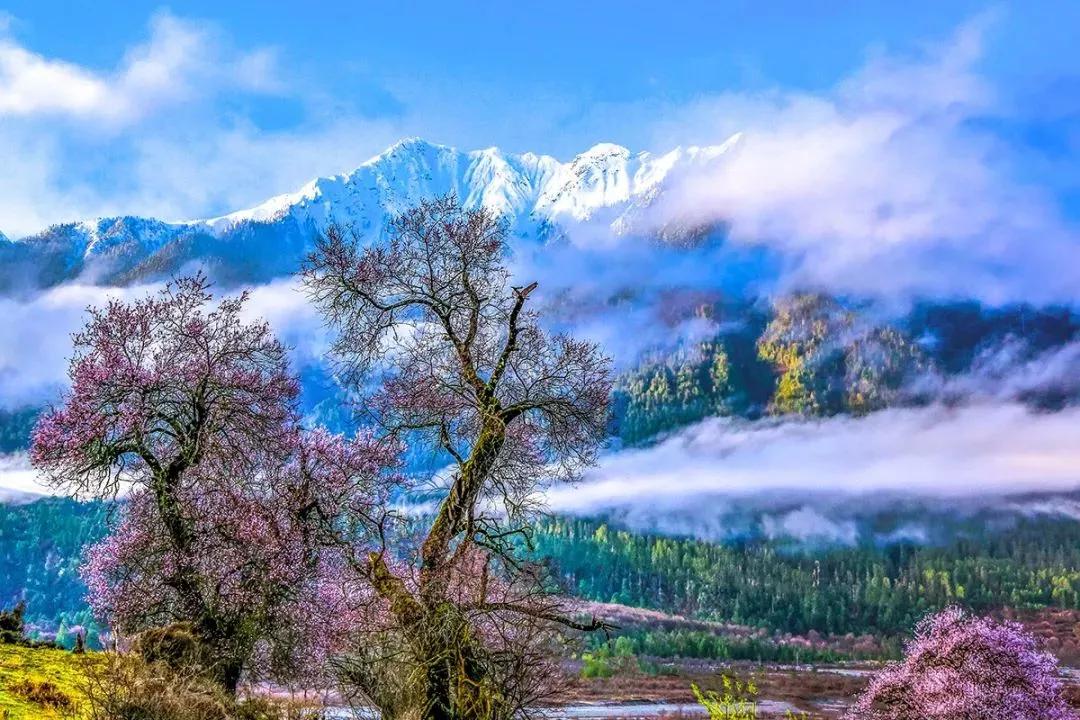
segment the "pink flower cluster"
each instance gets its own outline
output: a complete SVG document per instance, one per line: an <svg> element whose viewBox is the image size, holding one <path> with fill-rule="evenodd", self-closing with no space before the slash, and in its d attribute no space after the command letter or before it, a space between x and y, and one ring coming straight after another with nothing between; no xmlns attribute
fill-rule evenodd
<svg viewBox="0 0 1080 720"><path fill-rule="evenodd" d="M126 482L130 489L112 534L87 550L83 571L94 611L123 633L178 621L209 622L263 671L296 676L300 669L324 668L324 659L371 603L350 572L343 547L359 553L381 548L399 447L364 433L353 438L301 429L294 406L299 386L288 368L285 350L265 323L247 323L241 318L244 296L213 302L205 277L178 280L154 297L90 310L90 322L75 338L71 388L62 406L44 415L33 433L32 462L55 486L90 496L113 497Z"/></svg>
<svg viewBox="0 0 1080 720"><path fill-rule="evenodd" d="M1068 705L1063 696L1055 658L1037 647L1036 640L1018 624L969 615L956 607L925 618L917 628L915 638L907 645L904 660L877 674L847 716L851 720L1077 720L1079 716Z"/></svg>
<svg viewBox="0 0 1080 720"><path fill-rule="evenodd" d="M293 426L298 384L288 369L285 350L265 323L243 323L240 314L246 297L224 299L208 310L212 298L207 280L202 275L178 280L157 295L129 303L113 300L103 308L90 308L90 322L74 337L75 353L69 371L71 386L62 406L44 415L32 435L31 461L53 485L78 494L103 495L115 493L120 480L146 484L154 471L186 452L197 455L185 459L190 465L204 456L242 453L253 447L268 448Z"/></svg>
<svg viewBox="0 0 1080 720"><path fill-rule="evenodd" d="M208 460L189 473L179 503L190 528L193 546L182 553L160 529L163 524L152 491L138 486L123 505L121 519L108 537L87 550L83 573L93 610L118 628L129 631L185 619L184 605L169 582L179 564L186 563L196 571L205 603L218 616L258 630L261 671L276 676L315 672L325 666L325 660L369 613L370 594L349 569L336 542L347 532L352 548L379 548L380 512L395 477L386 471L396 459L396 448L367 434L348 439L322 431L290 434L295 444L285 462L244 475L243 468L224 468Z"/></svg>

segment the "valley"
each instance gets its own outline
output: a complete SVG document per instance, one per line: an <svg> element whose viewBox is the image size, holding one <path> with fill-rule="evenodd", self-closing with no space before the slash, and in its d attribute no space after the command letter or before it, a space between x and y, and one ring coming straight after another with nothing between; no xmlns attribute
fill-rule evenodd
<svg viewBox="0 0 1080 720"><path fill-rule="evenodd" d="M471 3L83 3L13 0L0 9L0 617L0 720L1080 720L1080 125L1079 4L1058 0L873 3Z"/></svg>

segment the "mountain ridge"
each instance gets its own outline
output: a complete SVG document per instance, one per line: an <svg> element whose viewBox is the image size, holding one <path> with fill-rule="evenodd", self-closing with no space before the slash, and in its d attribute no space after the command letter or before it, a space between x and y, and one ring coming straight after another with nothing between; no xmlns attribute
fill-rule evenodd
<svg viewBox="0 0 1080 720"><path fill-rule="evenodd" d="M599 143L564 163L549 155L505 153L496 147L467 151L413 137L399 141L350 172L316 178L294 192L277 195L253 207L216 217L182 223L222 228L246 220L270 220L295 208L328 196L366 180L383 183L384 200L400 200L392 195L402 189L387 180L397 180L396 172L441 169L452 171L450 187L432 187L420 181L408 190L455 191L467 207L480 205L511 214L546 212L553 216L566 215L578 220L588 219L589 210L617 205L647 193L662 182L679 161L692 163L717 158L735 145L738 134L722 145L678 147L659 155L643 151L635 153L615 143ZM410 180L433 180L414 176ZM420 198L407 197L410 203Z"/></svg>
<svg viewBox="0 0 1080 720"><path fill-rule="evenodd" d="M45 287L74 279L121 284L153 279L195 261L215 265L226 281L259 281L290 272L315 235L332 223L347 225L363 236L378 236L388 218L429 197L455 192L466 207L486 207L509 217L513 238L543 243L575 223L598 222L616 235L633 231L645 209L680 176L719 160L739 143L737 134L722 145L679 147L665 153L633 152L618 144L600 143L564 163L549 155L505 153L497 148L465 151L415 138L401 140L348 173L315 178L294 192L277 195L255 206L212 218L172 222L132 215L112 216L57 224L16 241L0 235L0 291ZM275 257L251 258L253 252Z"/></svg>

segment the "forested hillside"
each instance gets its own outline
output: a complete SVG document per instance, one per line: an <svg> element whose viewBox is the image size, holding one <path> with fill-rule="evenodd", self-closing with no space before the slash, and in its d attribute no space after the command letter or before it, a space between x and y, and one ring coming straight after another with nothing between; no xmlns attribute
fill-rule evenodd
<svg viewBox="0 0 1080 720"><path fill-rule="evenodd" d="M86 589L78 573L84 547L105 535L108 507L101 503L85 503L66 498L47 498L26 504L0 505L0 607L12 607L19 601L25 601L27 607L26 618L31 627L50 632L61 631L60 641L64 643L63 630L77 626L86 628L93 643L97 632L84 599Z"/></svg>
<svg viewBox="0 0 1080 720"><path fill-rule="evenodd" d="M1072 353L1057 366L1075 365L1075 345L1080 335L1080 317L1066 308L1018 306L994 309L973 303L919 305L901 317L884 318L867 309L821 294L797 294L766 303L743 300L711 300L683 310L713 322L720 330L707 339L650 351L619 376L613 399L612 435L626 446L645 445L659 436L711 416L727 415L753 419L766 415L796 414L805 416L858 415L893 406L960 400L977 392L1014 392L1019 400L1044 408L1057 408L1080 400L1080 384L1068 372L1030 378L1029 384L1012 388L998 382L1003 374L1022 370L1023 365L1041 356ZM310 420L338 432L356 429L356 421L341 403L344 393L328 370L311 365L302 371L303 407ZM0 410L0 454L25 450L40 407ZM422 458L409 457L410 464L427 469Z"/></svg>
<svg viewBox="0 0 1080 720"><path fill-rule="evenodd" d="M1011 529L929 548L912 544L834 548L805 553L771 542L724 544L630 533L602 521L555 517L536 528L536 554L546 560L567 592L585 599L651 608L705 619L761 627L774 632L897 636L909 631L915 621L929 611L957 602L979 609L1056 607L1080 610L1080 525L1070 520L1021 520ZM51 629L90 624L83 597L85 590L77 572L83 545L104 535L107 513L105 505L53 498L22 505L0 507L0 586L9 591L0 601L7 606L26 599L30 623Z"/></svg>
<svg viewBox="0 0 1080 720"><path fill-rule="evenodd" d="M897 635L907 632L925 613L957 602L976 609L1057 607L1080 610L1080 525L1071 520L1022 520L1010 531L958 540L946 546L930 547L909 544L829 549L812 553L794 551L772 543L724 544L630 533L601 521L556 519L540 526L536 538L536 555L547 558L567 591L587 599L662 610L700 618L762 627L773 631L806 633Z"/></svg>
<svg viewBox="0 0 1080 720"><path fill-rule="evenodd" d="M26 449L29 445L29 437L35 422L40 414L39 408L24 407L16 410L8 410L0 409L0 453L10 453Z"/></svg>
<svg viewBox="0 0 1080 720"><path fill-rule="evenodd" d="M802 294L779 299L769 306L709 304L698 309L726 329L715 337L651 358L623 375L615 393L613 432L625 445L643 445L658 436L715 414L755 418L766 414L815 416L860 415L891 407L940 401L953 402L988 393L1011 393L1028 404L1051 409L1075 402L1080 388L1067 371L1059 375L1048 372L1012 387L1000 382L1002 375L1046 354L1071 354L1058 365L1075 366L1073 345L1080 336L1080 318L1067 309L1018 307L990 310L973 303L918 306L902 318L887 321L864 308L850 307L835 298L816 294Z"/></svg>

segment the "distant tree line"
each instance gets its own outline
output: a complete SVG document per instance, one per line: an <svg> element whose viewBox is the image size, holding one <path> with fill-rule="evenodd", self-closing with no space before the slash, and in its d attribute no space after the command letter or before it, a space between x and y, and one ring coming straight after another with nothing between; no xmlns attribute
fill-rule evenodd
<svg viewBox="0 0 1080 720"><path fill-rule="evenodd" d="M938 546L839 547L812 553L792 552L769 542L726 544L632 533L598 521L558 518L539 524L534 539L537 556L545 560L566 592L586 599L660 609L703 618L762 627L776 632L893 635L905 634L925 613L959 602L978 611L1003 606L1022 608L1055 607L1080 609L1080 530L1074 521L1024 520L1013 530ZM50 629L81 627L89 629L89 640L95 641L97 630L85 605L85 586L77 574L83 543L103 537L107 516L105 504L50 498L23 505L0 507L0 586L7 591L0 604L9 608L22 599L28 603L27 623ZM641 652L661 646L658 637L634 639ZM701 649L706 658L738 650ZM715 640L687 639L678 641L711 643Z"/></svg>
<svg viewBox="0 0 1080 720"><path fill-rule="evenodd" d="M1080 529L1073 520L1022 520L1015 529L999 534L959 540L944 546L892 545L885 547L840 547L810 554L786 550L770 542L725 544L633 533L599 521L561 518L542 524L535 537L536 553L547 560L570 593L593 601L612 602L793 633L866 634L885 636L904 634L927 613L958 603L974 609L1058 607L1080 610Z"/></svg>
<svg viewBox="0 0 1080 720"><path fill-rule="evenodd" d="M60 645L74 644L76 634L81 631L90 645L96 648L101 629L87 606L85 597L87 590L79 574L84 548L100 540L107 531L108 505L100 502L81 502L68 498L47 498L26 504L0 504L0 607L14 607L22 601L26 609L24 618L30 637L54 633Z"/></svg>

